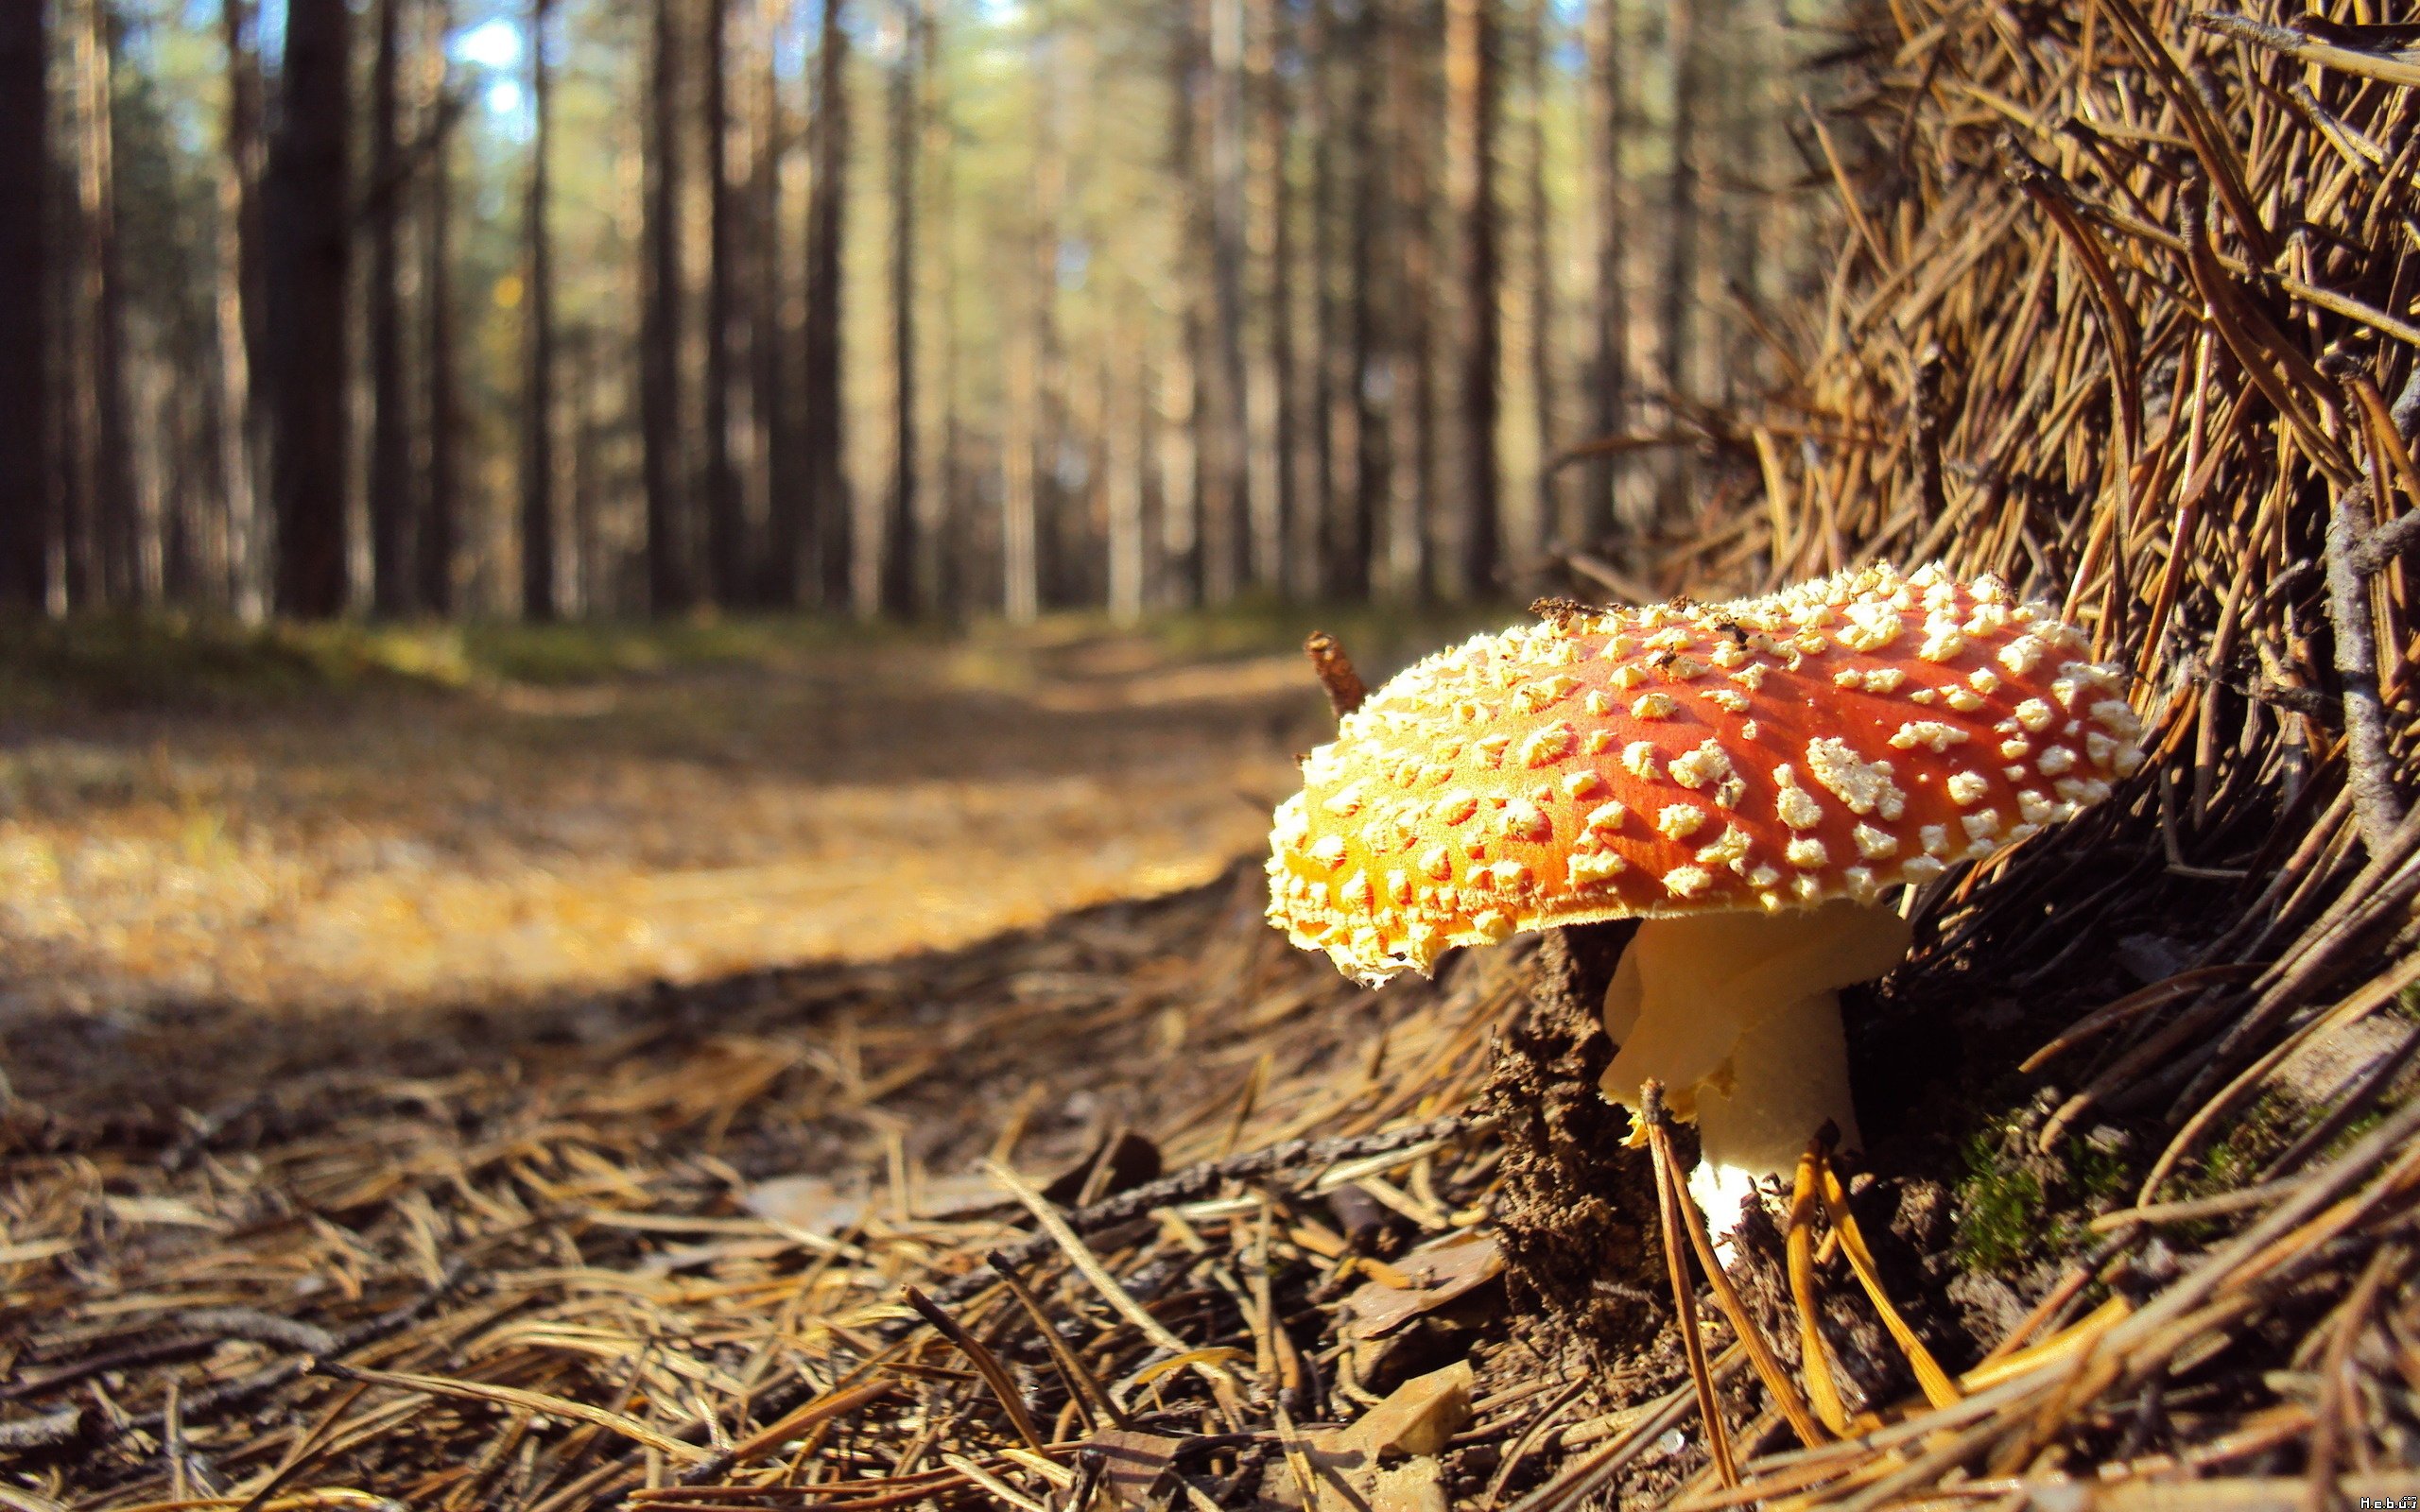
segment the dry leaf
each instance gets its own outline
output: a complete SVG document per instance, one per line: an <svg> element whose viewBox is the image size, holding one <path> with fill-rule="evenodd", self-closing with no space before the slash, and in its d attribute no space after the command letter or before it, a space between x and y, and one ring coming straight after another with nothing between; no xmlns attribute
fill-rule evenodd
<svg viewBox="0 0 2420 1512"><path fill-rule="evenodd" d="M1157 1500L1167 1480L1183 1439L1125 1430L1106 1430L1093 1435L1088 1446L1101 1453L1104 1461L1104 1485L1118 1501L1131 1506L1146 1506Z"/></svg>
<svg viewBox="0 0 2420 1512"><path fill-rule="evenodd" d="M1463 1297L1502 1274L1505 1263L1494 1234L1470 1229L1416 1249L1394 1267L1410 1278L1415 1285L1408 1291L1373 1281L1360 1287L1349 1297L1348 1306L1356 1320L1350 1332L1362 1340L1380 1338L1413 1318Z"/></svg>

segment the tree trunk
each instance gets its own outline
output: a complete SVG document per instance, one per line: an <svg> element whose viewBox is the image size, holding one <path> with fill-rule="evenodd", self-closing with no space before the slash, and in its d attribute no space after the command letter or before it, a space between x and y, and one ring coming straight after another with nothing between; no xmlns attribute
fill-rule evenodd
<svg viewBox="0 0 2420 1512"><path fill-rule="evenodd" d="M606 593L611 579L601 569L598 523L609 474L603 460L609 454L610 424L601 397L600 355L595 329L581 329L562 354L567 376L562 387L569 443L563 467L567 538L562 556L567 574L562 607L566 614L594 617L612 608Z"/></svg>
<svg viewBox="0 0 2420 1512"><path fill-rule="evenodd" d="M1434 282L1429 133L1434 118L1422 62L1427 52L1420 10L1415 3L1403 3L1391 14L1387 39L1389 140L1393 180L1389 230L1399 246L1394 276L1389 390L1389 576L1394 591L1417 602L1427 600L1433 588L1430 533L1436 477L1436 381L1432 347Z"/></svg>
<svg viewBox="0 0 2420 1512"><path fill-rule="evenodd" d="M803 481L799 465L794 369L798 334L786 295L790 265L785 260L782 229L782 175L791 140L776 55L780 36L791 12L790 0L760 0L758 26L756 156L751 173L752 316L749 351L758 473L751 488L762 487L761 510L768 537L751 593L755 602L795 604L796 506Z"/></svg>
<svg viewBox="0 0 2420 1512"><path fill-rule="evenodd" d="M1350 602L1365 599L1372 593L1377 524L1389 503L1387 413L1381 406L1378 386L1388 355L1381 327L1383 306L1377 247L1388 204L1384 161L1379 146L1385 20L1377 6L1364 0L1351 33L1354 83L1345 135L1354 180L1347 221L1346 281L1349 295L1340 409L1347 429L1338 447L1347 476L1338 484L1336 524L1330 533L1329 593Z"/></svg>
<svg viewBox="0 0 2420 1512"><path fill-rule="evenodd" d="M1043 458L1051 455L1044 394L1045 372L1049 357L1064 169L1061 134L1062 66L1055 39L1045 33L1031 43L1035 99L1030 202L1021 304L1011 303L1005 345L1001 538L1003 612L1011 623L1029 623L1039 616L1045 589Z"/></svg>
<svg viewBox="0 0 2420 1512"><path fill-rule="evenodd" d="M1330 542L1339 490L1338 460L1351 435L1350 410L1339 404L1339 313L1332 275L1337 177L1332 91L1337 61L1330 56L1336 29L1332 0L1313 0L1301 22L1299 62L1303 75L1299 127L1309 151L1309 180L1305 210L1308 232L1305 266L1284 274L1288 285L1306 284L1300 327L1308 336L1307 351L1297 350L1297 387L1303 421L1291 457L1298 526L1291 536L1297 593L1314 598L1328 588Z"/></svg>
<svg viewBox="0 0 2420 1512"><path fill-rule="evenodd" d="M351 268L350 69L352 19L347 0L289 0L285 41L282 125L268 168L266 202L276 427L272 487L278 528L278 603L283 611L309 619L341 613L348 596L347 460L351 429L348 299Z"/></svg>
<svg viewBox="0 0 2420 1512"><path fill-rule="evenodd" d="M957 261L954 251L956 184L951 123L942 91L939 7L929 3L920 6L922 116L925 141L920 156L929 193L925 240L938 282L931 295L938 315L936 370L923 388L931 421L921 428L927 445L920 492L926 519L919 527L919 573L925 602L952 617L963 610L959 592L973 578L959 570L964 565L956 477L959 453L957 288Z"/></svg>
<svg viewBox="0 0 2420 1512"><path fill-rule="evenodd" d="M748 585L745 517L731 445L731 399L735 376L734 341L736 315L736 209L729 176L730 112L728 21L731 0L706 0L702 48L702 123L709 233L704 364L703 474L706 511L709 597L725 607L744 600Z"/></svg>
<svg viewBox="0 0 2420 1512"><path fill-rule="evenodd" d="M1741 306L1760 308L1768 225L1772 204L1767 183L1772 173L1768 152L1775 135L1765 118L1763 91L1738 89L1724 95L1722 156L1737 187L1723 198L1726 207L1722 235L1725 285ZM1786 64L1765 45L1787 21L1778 16L1762 26L1748 4L1725 0L1718 24L1727 55L1721 66L1727 76L1761 79L1776 77ZM1720 393L1725 409L1739 405L1759 350L1742 320L1726 317Z"/></svg>
<svg viewBox="0 0 2420 1512"><path fill-rule="evenodd" d="M642 430L648 608L657 614L684 610L692 601L684 534L687 463L681 421L683 391L681 377L683 265L681 249L682 180L679 123L680 53L675 0L655 0L649 89L649 129L646 138L648 289L641 336Z"/></svg>
<svg viewBox="0 0 2420 1512"><path fill-rule="evenodd" d="M893 365L891 479L885 504L879 598L883 614L907 621L916 614L917 429L915 287L917 160L921 140L918 113L919 53L922 41L921 0L894 0L891 25L897 29L889 82L891 340Z"/></svg>
<svg viewBox="0 0 2420 1512"><path fill-rule="evenodd" d="M1164 366L1156 412L1161 504L1161 597L1169 607L1189 608L1208 597L1207 394L1202 363L1208 348L1204 333L1211 317L1210 209L1201 167L1203 119L1200 99L1204 60L1199 4L1185 0L1169 8L1167 160L1165 172L1178 199L1178 238L1170 258L1175 307L1171 349Z"/></svg>
<svg viewBox="0 0 2420 1512"><path fill-rule="evenodd" d="M1039 517L1036 455L1040 443L1039 314L1011 306L1011 330L1006 334L1002 439L1001 572L1003 615L1012 624L1028 624L1038 618L1040 607ZM1047 296L1040 286L1030 286L1024 291L1025 301L1037 304ZM1039 282L1028 272L1024 282L1031 285Z"/></svg>
<svg viewBox="0 0 2420 1512"><path fill-rule="evenodd" d="M1627 185L1622 161L1625 104L1625 68L1617 0L1590 0L1585 21L1588 82L1583 137L1590 192L1596 281L1590 379L1589 435L1596 439L1616 437L1623 429L1628 371L1628 290L1625 273ZM1616 465L1609 455L1587 463L1584 488L1565 494L1572 510L1558 531L1564 545L1584 548L1609 526L1614 517Z"/></svg>
<svg viewBox="0 0 2420 1512"><path fill-rule="evenodd" d="M817 64L805 259L805 322L803 334L802 440L805 465L805 544L811 548L817 604L828 611L845 611L852 602L853 525L843 454L841 363L842 266L849 127L846 72L848 35L842 26L844 0L823 0Z"/></svg>
<svg viewBox="0 0 2420 1512"><path fill-rule="evenodd" d="M1147 371L1138 313L1122 301L1112 318L1110 351L1103 363L1104 501L1107 533L1105 599L1114 622L1131 626L1141 618L1146 604L1148 543L1144 481Z"/></svg>
<svg viewBox="0 0 2420 1512"><path fill-rule="evenodd" d="M138 536L125 386L124 291L119 261L112 101L115 29L110 0L83 0L70 30L74 66L76 256L71 263L65 327L69 379L66 531L68 597L78 607L131 604L137 596Z"/></svg>
<svg viewBox="0 0 2420 1512"><path fill-rule="evenodd" d="M1463 593L1486 595L1499 587L1502 527L1496 441L1502 343L1499 301L1500 260L1494 165L1498 97L1495 0L1448 0L1445 62L1448 120L1447 194L1458 229L1459 423L1456 447L1461 511L1458 561L1449 566L1448 580Z"/></svg>
<svg viewBox="0 0 2420 1512"><path fill-rule="evenodd" d="M1247 489L1253 510L1253 577L1257 586L1282 593L1288 590L1294 509L1288 467L1293 429L1290 323L1293 292L1287 264L1290 249L1286 165L1287 120L1285 86L1278 70L1280 7L1276 0L1251 0L1246 9L1243 60L1246 313L1248 345L1244 382Z"/></svg>
<svg viewBox="0 0 2420 1512"><path fill-rule="evenodd" d="M1531 0L1523 53L1527 110L1525 148L1530 356L1532 435L1536 472L1534 516L1519 548L1526 554L1555 543L1563 499L1574 490L1552 467L1558 446L1557 306L1552 249L1553 210L1547 188L1547 59L1551 50L1555 15L1552 0Z"/></svg>
<svg viewBox="0 0 2420 1512"><path fill-rule="evenodd" d="M1660 288L1659 328L1662 378L1668 396L1676 403L1686 398L1689 387L1690 318L1693 314L1699 199L1697 138L1701 107L1695 9L1702 0L1671 0L1668 9L1668 51L1672 80L1670 168L1667 185L1665 266Z"/></svg>
<svg viewBox="0 0 2420 1512"><path fill-rule="evenodd" d="M551 248L547 225L549 206L550 72L545 56L545 40L553 0L531 0L528 27L532 134L524 216L526 285L520 498L521 609L525 619L544 622L558 617L559 610L555 482L555 344Z"/></svg>
<svg viewBox="0 0 2420 1512"><path fill-rule="evenodd" d="M260 209L262 88L252 0L222 0L221 28L226 56L226 99L216 188L218 214L214 290L219 392L219 471L223 500L229 600L241 622L257 625L268 613L268 529L260 508L258 483L267 451L267 415L254 395L255 375L262 370L264 347Z"/></svg>
<svg viewBox="0 0 2420 1512"><path fill-rule="evenodd" d="M49 189L48 54L43 4L0 5L0 351L10 354L0 366L0 610L39 613L48 603L52 505L48 361L49 262L47 201Z"/></svg>
<svg viewBox="0 0 2420 1512"><path fill-rule="evenodd" d="M1204 403L1202 410L1204 592L1209 602L1227 603L1253 575L1254 524L1248 472L1249 445L1244 352L1245 169L1243 106L1244 0L1204 0L1211 77L1201 95L1207 120L1209 179L1205 195L1211 256L1209 349L1201 365Z"/></svg>
<svg viewBox="0 0 2420 1512"><path fill-rule="evenodd" d="M372 558L372 610L390 618L409 612L412 607L410 435L406 384L400 261L402 147L400 138L401 0L377 0L375 54L372 78L372 181L377 192L370 210L369 331L372 416L368 490Z"/></svg>
<svg viewBox="0 0 2420 1512"><path fill-rule="evenodd" d="M447 616L456 608L455 561L458 541L460 408L456 312L453 301L452 191L452 134L440 120L450 110L446 45L453 26L453 0L426 0L423 54L426 76L423 117L438 134L431 143L424 184L422 310L426 446L422 515L415 537L419 604L428 612Z"/></svg>

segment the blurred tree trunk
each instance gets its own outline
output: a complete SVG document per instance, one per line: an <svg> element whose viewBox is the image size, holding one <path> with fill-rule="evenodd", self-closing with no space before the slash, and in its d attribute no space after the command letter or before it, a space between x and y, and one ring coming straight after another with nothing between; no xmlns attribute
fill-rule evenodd
<svg viewBox="0 0 2420 1512"><path fill-rule="evenodd" d="M688 472L681 421L683 393L681 375L683 269L681 248L682 179L679 122L680 46L675 0L654 0L647 148L646 224L648 285L641 337L642 430L646 505L646 563L649 610L659 614L685 610L692 601L683 527L688 515L684 498Z"/></svg>
<svg viewBox="0 0 2420 1512"><path fill-rule="evenodd" d="M549 151L551 138L550 77L544 47L553 0L531 0L528 26L532 135L523 225L526 271L520 500L521 610L526 620L551 621L559 614L554 441L556 373L551 244L547 224L550 203Z"/></svg>
<svg viewBox="0 0 2420 1512"><path fill-rule="evenodd" d="M951 616L963 610L959 593L974 578L961 571L960 513L956 485L959 450L957 284L957 259L955 253L956 174L948 103L942 92L939 6L930 2L920 8L922 118L925 140L920 153L929 195L925 240L939 280L930 294L937 313L935 372L924 390L932 421L923 427L927 452L921 470L926 524L919 529L919 576L925 603Z"/></svg>
<svg viewBox="0 0 2420 1512"><path fill-rule="evenodd" d="M1584 25L1588 72L1583 144L1587 168L1596 284L1587 433L1594 438L1615 438L1623 429L1628 371L1628 290L1625 273L1627 185L1622 161L1626 89L1618 0L1590 0ZM1564 495L1573 509L1558 531L1564 545L1584 548L1607 528L1613 518L1616 462L1610 455L1587 463L1586 487Z"/></svg>
<svg viewBox="0 0 2420 1512"><path fill-rule="evenodd" d="M1754 6L1730 0L1721 10L1720 33L1726 44L1725 76L1759 82L1759 87L1732 90L1724 95L1722 157L1733 185L1723 198L1723 284L1742 308L1758 309L1772 198L1768 148L1775 134L1766 117L1764 81L1773 78L1785 65L1768 47L1772 31L1760 24ZM1753 373L1758 349L1747 323L1732 315L1727 302L1720 394L1726 409L1741 403L1744 384Z"/></svg>
<svg viewBox="0 0 2420 1512"><path fill-rule="evenodd" d="M225 59L225 102L216 186L218 216L214 278L219 418L218 468L223 497L229 600L240 621L256 625L268 612L268 528L260 508L258 483L267 451L266 413L254 395L254 376L263 367L260 198L263 91L255 31L256 9L251 0L223 0L220 18Z"/></svg>
<svg viewBox="0 0 2420 1512"><path fill-rule="evenodd" d="M1258 320L1250 320L1244 385L1247 489L1253 510L1252 573L1255 584L1283 593L1288 588L1294 518L1290 461L1295 421L1290 321L1295 290L1288 265L1290 197L1286 175L1287 126L1286 88L1278 68L1281 0L1251 0L1244 12L1243 85L1245 307L1258 310Z"/></svg>
<svg viewBox="0 0 2420 1512"><path fill-rule="evenodd" d="M1558 449L1560 387L1556 362L1557 309L1552 249L1554 211L1547 185L1547 136L1548 62L1556 22L1552 0L1532 0L1524 37L1523 68L1527 109L1524 160L1529 299L1532 437L1536 458L1535 517L1522 548L1526 552L1555 545L1562 512L1561 500L1575 491L1552 467Z"/></svg>
<svg viewBox="0 0 2420 1512"><path fill-rule="evenodd" d="M1211 603L1226 603L1253 576L1255 524L1248 472L1249 442L1244 351L1245 169L1243 79L1244 0L1200 0L1204 7L1210 67L1207 88L1201 92L1209 146L1204 198L1209 232L1211 316L1202 363L1202 536L1205 598Z"/></svg>
<svg viewBox="0 0 2420 1512"><path fill-rule="evenodd" d="M348 598L348 455L351 432L349 318L353 197L350 152L351 11L346 0L288 0L281 126L268 166L266 203L276 433L272 484L278 525L278 602L283 611L308 619L341 613Z"/></svg>
<svg viewBox="0 0 2420 1512"><path fill-rule="evenodd" d="M608 472L602 461L610 453L610 421L603 400L604 381L596 329L585 324L566 334L562 390L569 444L564 450L566 540L561 558L567 571L562 608L566 614L595 617L610 609L598 524L608 485Z"/></svg>
<svg viewBox="0 0 2420 1512"><path fill-rule="evenodd" d="M1105 599L1114 622L1130 626L1141 618L1146 603L1148 541L1144 479L1148 374L1141 321L1133 295L1122 293L1113 317L1101 380L1104 438L1104 509L1107 530Z"/></svg>
<svg viewBox="0 0 2420 1512"><path fill-rule="evenodd" d="M1698 137L1703 110L1700 94L1702 70L1695 11L1702 0L1670 0L1668 9L1668 49L1671 80L1671 159L1667 187L1665 265L1658 293L1662 379L1669 401L1677 406L1689 396L1691 321L1694 306L1700 195Z"/></svg>
<svg viewBox="0 0 2420 1512"><path fill-rule="evenodd" d="M1333 0L1312 0L1300 24L1298 58L1304 84L1298 97L1300 131L1307 146L1309 181L1304 210L1308 234L1303 276L1307 282L1304 313L1309 342L1296 370L1308 388L1299 395L1305 421L1293 456L1293 495L1302 518L1294 536L1296 591L1309 598L1329 591L1330 554L1340 490L1337 473L1340 453L1350 445L1349 411L1340 404L1340 365L1343 358L1334 277L1337 175L1334 102L1336 22Z"/></svg>
<svg viewBox="0 0 2420 1512"><path fill-rule="evenodd" d="M1346 601L1365 600L1372 592L1377 526L1389 505L1387 412L1381 405L1377 383L1387 357L1377 248L1388 206L1387 168L1379 145L1384 79L1385 18L1375 0L1361 0L1350 36L1354 83L1344 135L1353 180L1347 216L1346 282L1349 297L1342 362L1340 411L1347 436L1338 443L1346 475L1339 484L1335 507L1339 518L1330 532L1328 593Z"/></svg>
<svg viewBox="0 0 2420 1512"><path fill-rule="evenodd" d="M794 370L798 332L792 314L782 229L782 177L791 142L789 117L782 96L777 53L780 36L792 12L791 0L762 0L758 8L755 156L750 175L752 316L749 336L752 411L756 449L756 478L751 488L760 487L767 539L751 594L755 601L785 605L796 602L796 500L802 482L798 445Z"/></svg>
<svg viewBox="0 0 2420 1512"><path fill-rule="evenodd" d="M60 326L67 369L65 540L68 601L78 607L130 604L136 598L137 529L125 387L124 294L117 232L113 114L114 23L109 0L79 0L68 30L73 67L75 254L68 262L65 318Z"/></svg>
<svg viewBox="0 0 2420 1512"><path fill-rule="evenodd" d="M823 0L816 72L814 116L810 128L811 178L805 248L805 323L803 335L802 434L806 483L804 516L814 559L817 604L825 610L846 610L852 602L853 527L843 453L841 348L842 261L849 130L846 68L849 37L842 25L844 0Z"/></svg>
<svg viewBox="0 0 2420 1512"><path fill-rule="evenodd" d="M1029 270L1023 279L1022 301L1011 293L1008 315L1011 329L1003 335L1005 362L1002 430L1001 576L1003 614L1012 624L1029 624L1038 617L1040 603L1036 455L1039 446L1039 318L1032 311L1017 308L1017 302L1038 302L1045 297Z"/></svg>
<svg viewBox="0 0 2420 1512"><path fill-rule="evenodd" d="M371 181L373 193L369 211L370 266L367 289L372 417L368 485L372 569L372 611L385 617L402 616L412 610L410 434L406 381L401 271L402 144L400 138L401 0L378 0L374 10L375 41L371 88Z"/></svg>
<svg viewBox="0 0 2420 1512"><path fill-rule="evenodd" d="M1449 209L1458 229L1457 276L1459 429L1456 440L1460 511L1457 561L1449 565L1445 578L1459 592L1486 595L1497 589L1501 564L1501 510L1496 441L1502 355L1499 230L1494 170L1498 94L1495 0L1448 0L1446 16L1447 182Z"/></svg>
<svg viewBox="0 0 2420 1512"><path fill-rule="evenodd" d="M43 4L0 5L0 351L9 354L0 365L0 610L40 612L48 602L52 503L48 316L50 267L46 202L49 192L48 48Z"/></svg>
<svg viewBox="0 0 2420 1512"><path fill-rule="evenodd" d="M1055 39L1044 32L1031 41L1035 99L1031 190L1022 307L1012 294L1009 301L1003 425L1001 549L1003 612L1013 623L1031 623L1042 608L1047 568L1044 558L1045 461L1056 458L1045 391L1054 342L1052 325L1065 171L1062 129L1062 60Z"/></svg>
<svg viewBox="0 0 2420 1512"><path fill-rule="evenodd" d="M707 531L708 597L717 604L730 606L744 600L748 587L746 524L731 443L736 284L736 210L729 175L730 107L729 0L706 0L700 64L702 74L703 173L708 201L708 252L703 384L703 475Z"/></svg>
<svg viewBox="0 0 2420 1512"><path fill-rule="evenodd" d="M1201 164L1201 112L1199 100L1203 48L1197 6L1189 0L1170 9L1167 98L1169 103L1167 174L1178 200L1179 243L1171 258L1176 313L1174 349L1165 369L1160 403L1163 585L1167 603L1185 608L1203 602L1208 593L1207 540L1209 536L1205 444L1207 395L1202 375L1206 327L1213 300L1208 243L1211 217Z"/></svg>
<svg viewBox="0 0 2420 1512"><path fill-rule="evenodd" d="M459 533L459 448L461 429L456 309L453 289L452 134L441 122L451 112L447 45L453 26L453 0L425 0L423 60L425 76L421 115L434 132L422 187L422 304L426 450L416 552L419 603L424 610L442 616L456 608L454 569Z"/></svg>
<svg viewBox="0 0 2420 1512"><path fill-rule="evenodd" d="M885 502L878 597L882 613L897 620L910 619L917 613L915 521L917 504L916 265L918 156L922 139L918 114L919 56L923 43L922 0L894 0L890 25L896 29L889 77L890 267L892 360L891 476Z"/></svg>
<svg viewBox="0 0 2420 1512"><path fill-rule="evenodd" d="M1387 220L1398 250L1393 274L1389 394L1390 511L1388 523L1389 576L1395 591L1417 602L1426 602L1434 589L1430 535L1436 487L1437 401L1433 344L1434 253L1429 135L1435 122L1424 61L1430 54L1419 0L1398 0L1386 27L1388 140L1393 194Z"/></svg>

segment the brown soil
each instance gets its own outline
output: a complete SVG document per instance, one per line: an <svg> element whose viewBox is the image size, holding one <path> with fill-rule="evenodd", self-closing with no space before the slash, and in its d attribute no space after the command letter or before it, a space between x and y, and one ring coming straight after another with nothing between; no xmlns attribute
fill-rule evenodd
<svg viewBox="0 0 2420 1512"><path fill-rule="evenodd" d="M82 1078L29 1046L43 1023L101 1043L227 1006L315 1020L474 1003L500 1010L659 978L679 985L813 958L868 960L969 941L1107 899L1156 895L1201 883L1260 840L1323 711L1316 686L1294 656L1186 664L1134 638L1022 649L899 646L800 654L762 667L689 669L556 687L504 685L452 692L412 686L277 699L236 710L0 712L0 1041L22 1091L68 1094Z"/></svg>

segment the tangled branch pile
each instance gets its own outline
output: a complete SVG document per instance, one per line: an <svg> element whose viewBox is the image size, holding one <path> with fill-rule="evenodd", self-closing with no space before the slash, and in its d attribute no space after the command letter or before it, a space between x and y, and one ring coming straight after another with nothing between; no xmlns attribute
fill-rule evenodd
<svg viewBox="0 0 2420 1512"><path fill-rule="evenodd" d="M1966 1056L1874 1121L1875 1166L1791 1234L1742 1231L1737 1297L1685 1322L1668 1303L1647 1156L1599 1143L1582 970L1565 941L1453 959L1436 981L1358 992L1260 926L1255 870L1187 898L1101 912L949 957L752 979L687 999L421 1028L423 1042L325 1048L181 1025L151 1052L247 1064L256 1087L200 1115L144 1112L141 1061L95 1060L93 1107L9 1109L0 1211L0 1506L826 1508L1135 1505L1572 1506L1582 1503L2152 1506L2167 1482L2229 1476L2192 1505L2265 1506L2410 1490L2420 1446L2420 1103L2411 1102L2420 820L2409 807L2420 352L2420 110L2402 28L2138 10L2135 0L2027 6L1896 0L1878 24L1872 85L1824 127L1824 156L1870 165L1847 189L1848 249L1782 396L1710 425L1757 460L1758 502L1708 519L1657 571L1689 585L1772 585L1868 559L1944 559L2059 601L2136 676L2156 758L2119 801L1926 890L1917 959L1894 977L1858 1059L1862 1074L1949 1023ZM1549 1183L1539 1151L1616 1172L1589 1247L1507 1194ZM1759 1382L1770 1363L1845 1403L1845 1430L1786 1420ZM2031 1181L2027 1262L1995 1263L1988 1219ZM2090 1154L2102 1162L2089 1203L2047 1211L2040 1182Z"/></svg>

